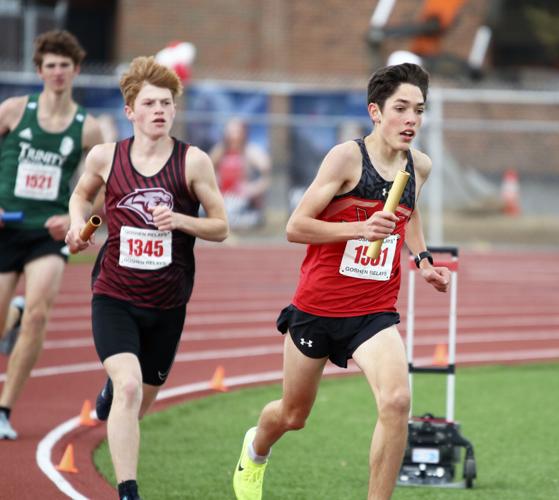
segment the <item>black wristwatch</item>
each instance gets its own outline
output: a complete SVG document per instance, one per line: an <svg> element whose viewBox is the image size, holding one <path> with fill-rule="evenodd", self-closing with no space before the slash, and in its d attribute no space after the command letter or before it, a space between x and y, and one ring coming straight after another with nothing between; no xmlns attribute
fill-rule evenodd
<svg viewBox="0 0 559 500"><path fill-rule="evenodd" d="M429 261L432 266L433 264L433 258L430 252L428 251L424 251L422 252L421 252L414 258L417 268L420 268L420 262L425 258Z"/></svg>

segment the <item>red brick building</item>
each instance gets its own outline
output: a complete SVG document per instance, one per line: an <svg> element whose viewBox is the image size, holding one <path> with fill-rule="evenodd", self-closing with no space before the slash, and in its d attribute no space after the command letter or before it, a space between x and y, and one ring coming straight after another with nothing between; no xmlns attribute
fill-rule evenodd
<svg viewBox="0 0 559 500"><path fill-rule="evenodd" d="M394 50L411 48L414 37L388 38L373 52L367 40L371 17L378 2L367 0L325 0L317 1L285 0L167 0L163 2L148 0L119 0L116 9L114 56L116 61L126 61L138 55L155 53L172 40L189 41L197 47L197 56L194 67L195 77L270 79L284 81L303 80L315 82L361 80L377 66L385 63L388 56ZM483 0L469 0L462 6L441 40L440 51L459 58L466 58L471 48L476 29L485 21L489 2ZM419 23L426 2L421 0L398 0L388 20L388 27Z"/></svg>

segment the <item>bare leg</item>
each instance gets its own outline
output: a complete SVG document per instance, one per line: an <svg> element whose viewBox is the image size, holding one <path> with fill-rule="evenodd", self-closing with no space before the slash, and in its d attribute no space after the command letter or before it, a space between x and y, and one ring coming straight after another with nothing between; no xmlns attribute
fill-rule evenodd
<svg viewBox="0 0 559 500"><path fill-rule="evenodd" d="M6 381L0 399L0 406L12 407L19 396L41 352L45 335L47 321L55 298L60 287L64 269L64 262L59 256L46 256L33 261L26 265L25 270L26 288L25 293L26 307L23 315L20 334L8 362Z"/></svg>
<svg viewBox="0 0 559 500"><path fill-rule="evenodd" d="M145 414L151 406L155 400L160 389L160 386L149 385L144 383L143 386L143 395L142 402L140 410L139 418L141 419Z"/></svg>
<svg viewBox="0 0 559 500"><path fill-rule="evenodd" d="M322 374L327 358L315 359L304 356L293 343L291 336L287 333L284 344L284 364L283 395L281 400L273 401L266 405L261 413L253 446L255 452L259 455L267 455L271 447L286 431L302 429L314 403Z"/></svg>
<svg viewBox="0 0 559 500"><path fill-rule="evenodd" d="M19 277L19 275L15 272L11 272L7 273L0 273L0 338L2 338L7 331L13 326L19 315L18 309L10 306L10 302L13 296Z"/></svg>
<svg viewBox="0 0 559 500"><path fill-rule="evenodd" d="M132 353L122 353L111 356L104 361L104 366L113 383L113 400L107 424L108 442L118 484L127 480L136 480L140 440L139 417L142 400L142 376L138 358Z"/></svg>
<svg viewBox="0 0 559 500"><path fill-rule="evenodd" d="M405 350L397 328L393 326L379 333L360 346L354 353L353 358L364 373L375 396L378 410L378 419L373 435L370 453L370 475L368 500L387 500L391 497L401 465L407 440L407 423L409 414L410 396L408 380L408 371Z"/></svg>

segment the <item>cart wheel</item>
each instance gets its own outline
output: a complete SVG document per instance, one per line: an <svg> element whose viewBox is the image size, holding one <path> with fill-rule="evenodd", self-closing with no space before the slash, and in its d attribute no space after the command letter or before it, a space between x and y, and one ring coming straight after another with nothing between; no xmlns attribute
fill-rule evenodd
<svg viewBox="0 0 559 500"><path fill-rule="evenodd" d="M473 479L477 477L475 460L472 458L467 458L464 463L464 474L463 474L465 481L466 488L473 488Z"/></svg>

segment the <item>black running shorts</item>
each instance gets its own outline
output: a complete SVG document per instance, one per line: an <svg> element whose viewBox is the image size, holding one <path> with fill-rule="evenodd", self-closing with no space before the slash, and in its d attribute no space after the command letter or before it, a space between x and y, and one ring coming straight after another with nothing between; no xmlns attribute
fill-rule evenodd
<svg viewBox="0 0 559 500"><path fill-rule="evenodd" d="M304 355L313 358L319 358L328 357L335 364L343 368L347 368L347 360L351 358L356 349L366 341L381 331L400 322L399 314L394 312L383 312L360 316L350 317L325 317L312 315L298 309L292 304L282 310L277 320L277 328L284 335L288 330L295 344Z"/></svg>
<svg viewBox="0 0 559 500"><path fill-rule="evenodd" d="M48 255L56 255L67 261L68 257L67 252L62 251L65 246L64 241L55 241L50 235L47 229L28 229L0 228L0 272L22 272L26 264L38 258Z"/></svg>
<svg viewBox="0 0 559 500"><path fill-rule="evenodd" d="M137 307L128 302L103 295L94 295L92 301L92 321L94 341L99 358L102 362L107 358L113 355L123 353L132 353L138 357L142 372L143 382L150 385L159 386L163 384L167 378L173 363L183 329L186 313L186 305L170 309L164 309Z"/></svg>

